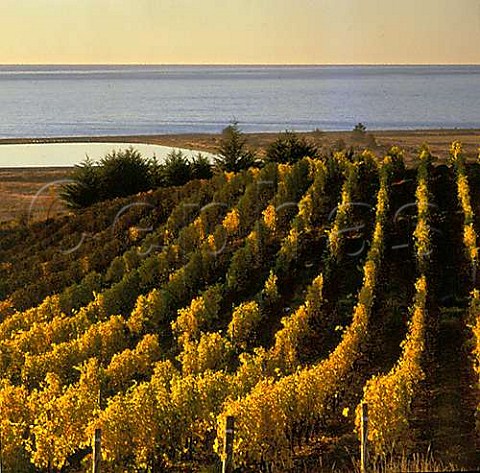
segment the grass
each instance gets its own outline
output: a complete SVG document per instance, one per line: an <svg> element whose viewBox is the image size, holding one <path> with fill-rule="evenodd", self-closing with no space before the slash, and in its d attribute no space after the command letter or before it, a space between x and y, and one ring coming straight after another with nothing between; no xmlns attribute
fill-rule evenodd
<svg viewBox="0 0 480 473"><path fill-rule="evenodd" d="M367 466L367 473L400 473L445 472L466 471L451 463L445 463L434 458L430 451L423 454L414 454L410 456L405 454L394 458L381 458L377 459ZM351 457L351 465L339 468L337 465L326 466L321 464L321 460L317 466L311 464L295 467L295 473L330 473L334 472L341 473L361 473L360 463L358 459Z"/></svg>
<svg viewBox="0 0 480 473"><path fill-rule="evenodd" d="M57 186L53 185L43 188L47 185L58 180L64 179L68 176L69 168L10 168L8 169L0 169L0 223L15 221L21 223L25 223L29 220L43 220L63 215L66 211L56 194Z"/></svg>

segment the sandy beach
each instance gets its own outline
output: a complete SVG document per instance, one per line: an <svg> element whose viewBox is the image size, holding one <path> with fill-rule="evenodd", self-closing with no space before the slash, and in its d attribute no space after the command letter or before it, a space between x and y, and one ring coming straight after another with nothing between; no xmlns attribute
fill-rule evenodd
<svg viewBox="0 0 480 473"><path fill-rule="evenodd" d="M35 197L34 211L30 218L39 219L60 215L66 213L53 192L46 189L37 198L35 196L43 187L51 182L67 178L69 173L69 168L40 167L38 168L18 168L0 169L0 222L28 220L32 199ZM373 148L375 153L381 156L393 145L401 147L405 152L407 162L413 163L420 147L424 142L429 145L433 154L443 161L447 159L451 141L459 140L464 144L464 148L469 159L477 159L480 142L480 129L463 129L443 130L381 131L371 132L376 144ZM178 135L150 135L52 138L41 139L35 138L27 139L0 139L0 144L71 143L92 143L97 142L153 144L216 153L221 139L221 134L180 134ZM340 145L366 147L368 141L360 142L354 140L351 132L331 132L316 131L298 134L314 142L324 151ZM261 155L272 141L277 137L278 133L255 133L246 135L248 144Z"/></svg>
<svg viewBox="0 0 480 473"><path fill-rule="evenodd" d="M408 158L414 158L419 146L426 143L430 146L432 153L443 159L448 156L448 148L452 141L459 140L464 144L466 153L470 156L477 155L480 144L480 129L473 129L388 130L374 131L367 130L375 139L377 146L374 150L380 154L391 146L396 145L404 149ZM91 137L91 136L50 138L24 138L0 139L0 144L78 143L94 143L99 142L152 144L182 148L216 153L221 138L221 134L167 134L165 135L120 135ZM339 140L343 140L346 145L363 145L352 140L352 132L348 131L328 132L318 130L310 132L301 132L297 134L312 140L321 147L328 148L336 144ZM277 137L279 133L246 133L248 144L262 153L269 144Z"/></svg>

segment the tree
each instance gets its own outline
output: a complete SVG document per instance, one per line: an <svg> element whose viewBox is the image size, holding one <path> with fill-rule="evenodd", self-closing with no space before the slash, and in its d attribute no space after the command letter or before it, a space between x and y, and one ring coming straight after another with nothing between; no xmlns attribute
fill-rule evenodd
<svg viewBox="0 0 480 473"><path fill-rule="evenodd" d="M74 209L83 208L91 205L99 200L100 190L100 182L96 164L87 156L83 162L75 166L70 178L72 180L68 184L64 185L60 193L61 197L69 208Z"/></svg>
<svg viewBox="0 0 480 473"><path fill-rule="evenodd" d="M363 123L359 122L352 130L352 141L359 143L363 143L370 148L376 148L377 144L375 136L371 133L367 133L367 128Z"/></svg>
<svg viewBox="0 0 480 473"><path fill-rule="evenodd" d="M288 163L292 164L305 157L315 157L317 154L317 149L315 145L307 141L303 138L299 138L297 134L287 130L277 138L274 142L270 144L267 150L267 160L279 163Z"/></svg>
<svg viewBox="0 0 480 473"><path fill-rule="evenodd" d="M60 194L67 206L73 209L83 208L103 200L126 196L149 190L153 186L151 168L151 163L147 160L134 148L118 151L114 150L101 159L98 164L88 158L83 162L75 167L70 177L71 181L63 187Z"/></svg>
<svg viewBox="0 0 480 473"><path fill-rule="evenodd" d="M150 167L148 160L144 159L140 153L132 147L127 148L129 149L116 151L114 150L101 159L99 169L98 167L101 190L101 196L102 200L118 197L123 197L151 189Z"/></svg>
<svg viewBox="0 0 480 473"><path fill-rule="evenodd" d="M180 150L172 150L167 156L161 170L163 185L166 186L178 186L183 185L191 179L191 166L188 160Z"/></svg>
<svg viewBox="0 0 480 473"><path fill-rule="evenodd" d="M359 122L354 128L353 131L356 135L363 136L366 134L366 127L363 123Z"/></svg>
<svg viewBox="0 0 480 473"><path fill-rule="evenodd" d="M221 170L229 172L236 172L254 165L255 157L254 153L246 148L246 139L240 129L237 122L234 122L225 128L222 133L222 138L218 152L218 156L215 160L216 164Z"/></svg>
<svg viewBox="0 0 480 473"><path fill-rule="evenodd" d="M209 159L205 156L200 153L198 153L192 160L190 165L191 169L191 175L192 179L209 179L213 176L212 167Z"/></svg>

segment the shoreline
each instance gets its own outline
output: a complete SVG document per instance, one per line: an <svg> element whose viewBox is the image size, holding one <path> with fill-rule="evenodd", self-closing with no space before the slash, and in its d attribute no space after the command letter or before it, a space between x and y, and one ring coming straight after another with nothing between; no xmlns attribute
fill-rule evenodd
<svg viewBox="0 0 480 473"><path fill-rule="evenodd" d="M466 155L470 158L478 156L480 141L480 128L468 129L438 129L385 130L367 130L366 138L373 138L375 144L372 150L380 155L384 153L392 146L398 146L404 150L408 162L414 160L420 146L425 143L429 145L432 152L442 160L448 157L450 145L454 140L462 141ZM0 146L5 145L67 144L82 143L114 143L154 145L188 149L194 152L208 152L216 154L222 137L221 133L184 133L177 134L110 135L94 136L74 136L35 138L0 138ZM294 132L299 136L303 137L313 142L319 148L325 150L337 148L341 142L346 147L352 146L361 147L371 147L372 142L367 139L360 142L354 138L351 131L329 131L315 130L306 132ZM269 144L273 142L281 132L258 132L256 133L244 133L248 145L262 156Z"/></svg>
<svg viewBox="0 0 480 473"><path fill-rule="evenodd" d="M60 216L68 213L63 207L55 205L50 194L46 192L39 197L34 197L39 189L50 183L67 178L72 166L0 167L0 193L2 197L0 208L0 223L23 220L33 198L36 198L36 219L43 219L47 216ZM367 131L367 135L373 135L375 146L372 151L378 156L384 155L392 145L396 145L404 150L406 164L414 165L418 155L418 150L424 142L428 143L433 154L439 158L439 163L444 162L448 159L451 142L458 139L464 144L464 151L469 160L477 160L479 155L480 137L480 129L454 129L420 130L393 130ZM20 138L0 139L0 145L10 145L87 143L108 142L106 143L150 144L189 149L201 152L216 152L222 138L220 134L134 135L40 138ZM360 143L354 140L351 131L335 132L313 131L315 132L298 132L299 136L307 138L318 146L322 152L328 152L340 143L346 146L368 147L368 139ZM249 146L257 151L260 156L265 153L266 147L277 138L278 133L244 133Z"/></svg>
<svg viewBox="0 0 480 473"><path fill-rule="evenodd" d="M218 149L222 135L221 133L197 133L121 135L81 136L68 136L37 138L0 138L0 146L5 145L65 144L74 143L118 143L156 145L188 149L194 151L215 153ZM389 147L394 145L404 148L407 155L416 151L421 144L426 143L431 146L432 152L437 152L441 157L453 141L458 139L463 142L467 154L478 150L480 143L480 128L429 128L431 129L391 130L367 130L367 135L373 136L377 145L375 150L382 152ZM346 146L362 144L352 138L352 131L329 131L315 130L295 133L312 141L321 147L329 148L342 140ZM261 156L269 144L282 132L268 132L244 133L248 145L259 150Z"/></svg>
<svg viewBox="0 0 480 473"><path fill-rule="evenodd" d="M79 143L114 142L127 142L147 144L160 144L160 142L169 142L172 140L178 140L182 142L193 138L206 139L213 137L221 137L221 132L215 133L142 134L110 135L90 135L68 136L46 137L6 137L0 138L0 145L29 144ZM380 137L385 136L416 136L420 135L443 136L457 135L464 136L480 136L480 128L418 128L414 129L368 129L367 132ZM344 130L324 131L319 129L311 131L303 131L289 130L294 132L299 135L313 135L318 134L336 136L352 134L352 130ZM263 132L244 132L244 135L249 138L276 136L286 130L283 130L275 132L271 131Z"/></svg>

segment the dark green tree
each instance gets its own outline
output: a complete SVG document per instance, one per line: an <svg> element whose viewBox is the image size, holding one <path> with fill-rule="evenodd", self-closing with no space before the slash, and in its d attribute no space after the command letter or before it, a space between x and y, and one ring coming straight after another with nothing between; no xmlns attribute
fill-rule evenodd
<svg viewBox="0 0 480 473"><path fill-rule="evenodd" d="M98 166L87 156L83 162L75 166L70 176L71 182L63 186L60 195L70 209L77 209L89 206L98 201L100 197L100 180L98 170Z"/></svg>
<svg viewBox="0 0 480 473"><path fill-rule="evenodd" d="M294 163L305 157L315 157L317 154L317 147L303 138L299 138L297 134L287 130L278 137L274 142L270 144L267 150L267 155L266 157L267 161L271 161L279 163Z"/></svg>
<svg viewBox="0 0 480 473"><path fill-rule="evenodd" d="M191 166L188 160L180 150L172 150L167 156L162 167L163 185L166 186L179 186L185 184L192 178L191 173Z"/></svg>
<svg viewBox="0 0 480 473"><path fill-rule="evenodd" d="M132 148L119 151L114 150L108 154L97 163L94 162L87 157L81 164L75 166L70 178L72 182L65 185L60 192L61 197L69 208L76 209L87 207L99 201L127 196L151 189L153 185L150 161L144 159L138 151Z"/></svg>
<svg viewBox="0 0 480 473"><path fill-rule="evenodd" d="M234 122L223 130L220 146L218 152L218 156L215 160L216 165L223 171L236 172L249 167L253 165L255 161L255 154L246 148L246 139L239 127L238 122Z"/></svg>
<svg viewBox="0 0 480 473"><path fill-rule="evenodd" d="M366 138L366 126L362 123L360 122L353 128L352 133L352 139L355 141L364 141Z"/></svg>
<svg viewBox="0 0 480 473"><path fill-rule="evenodd" d="M190 160L179 150L174 150L169 153L163 163L156 158L146 159L134 148L130 148L120 151L113 150L98 162L94 162L88 158L83 162L75 167L70 177L70 181L62 187L61 196L69 208L76 209L85 208L99 201L128 196L158 187L181 186L193 179L209 179L212 175L212 166L208 158L200 154Z"/></svg>
<svg viewBox="0 0 480 473"><path fill-rule="evenodd" d="M114 150L101 159L98 169L101 189L101 199L108 199L118 197L123 197L151 189L152 186L149 161L143 158L140 152L131 147L124 150L115 151Z"/></svg>
<svg viewBox="0 0 480 473"><path fill-rule="evenodd" d="M162 187L164 186L163 177L163 165L158 159L155 154L149 161L149 179L153 188Z"/></svg>
<svg viewBox="0 0 480 473"><path fill-rule="evenodd" d="M192 179L210 179L213 175L212 166L209 159L205 156L199 153L191 160L191 175Z"/></svg>

